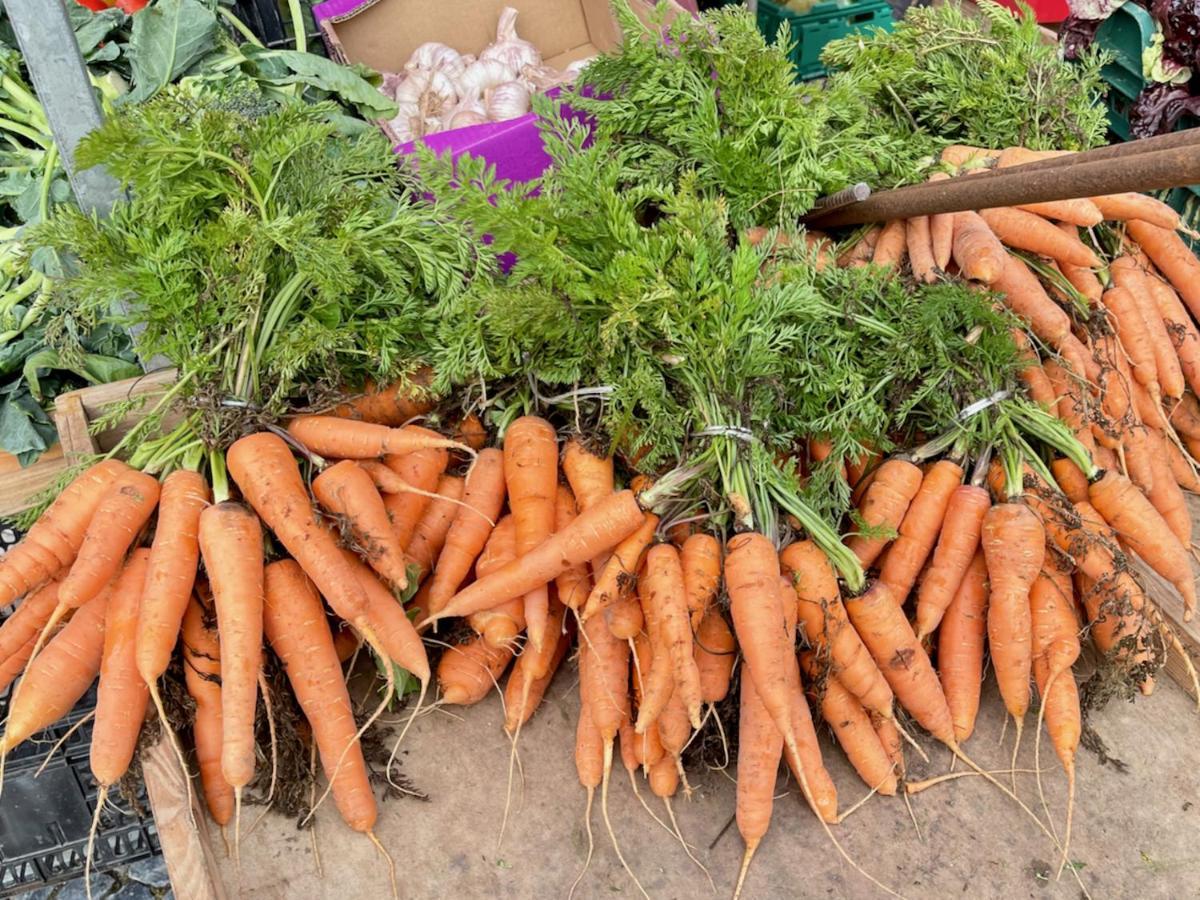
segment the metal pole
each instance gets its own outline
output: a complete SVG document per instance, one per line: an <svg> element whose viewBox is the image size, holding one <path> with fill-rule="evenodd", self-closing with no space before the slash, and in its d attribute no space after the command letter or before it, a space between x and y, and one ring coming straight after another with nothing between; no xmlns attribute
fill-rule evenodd
<svg viewBox="0 0 1200 900"><path fill-rule="evenodd" d="M41 101L79 206L86 211L107 215L120 193L119 184L100 166L79 171L75 164L75 151L82 138L101 124L102 118L63 0L3 0L19 44L36 93Z"/></svg>

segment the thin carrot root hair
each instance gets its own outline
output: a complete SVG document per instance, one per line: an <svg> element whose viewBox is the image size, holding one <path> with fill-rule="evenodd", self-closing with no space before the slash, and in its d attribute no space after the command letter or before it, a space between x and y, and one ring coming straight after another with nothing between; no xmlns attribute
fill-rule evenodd
<svg viewBox="0 0 1200 900"><path fill-rule="evenodd" d="M187 794L187 806L190 824L194 827L195 823L193 806L194 796L191 776L181 744L175 731L171 726L167 717L159 689L157 679L148 685L150 696L153 702L159 719L163 729L167 735L175 754L185 781ZM272 790L276 781L274 776L275 748L273 740L272 745L272 760L273 764L272 783Z"/></svg>
<svg viewBox="0 0 1200 900"><path fill-rule="evenodd" d="M912 804L910 795L906 792L902 794L907 811L910 817L918 843L924 843L924 839L914 810Z"/></svg>
<svg viewBox="0 0 1200 900"><path fill-rule="evenodd" d="M43 761L34 774L35 779L41 775L57 750L63 745L74 732L93 718L95 713L94 709L89 712L73 725L58 739L47 753Z"/></svg>
<svg viewBox="0 0 1200 900"><path fill-rule="evenodd" d="M901 724L894 714L891 721L900 735L908 744L914 748L923 761L927 763L930 761L928 756L921 746L915 739Z"/></svg>
<svg viewBox="0 0 1200 900"><path fill-rule="evenodd" d="M591 823L591 815L595 791L594 787L587 787L587 802L585 812L585 826L588 844L588 848L584 865L572 885L568 894L568 900L572 898L576 889L586 873L590 865L594 850L594 838Z"/></svg>
<svg viewBox="0 0 1200 900"><path fill-rule="evenodd" d="M389 882L393 899L398 900L398 891L396 877L394 860L384 847L376 835L373 830L367 830L366 835L383 858L388 868Z"/></svg>
<svg viewBox="0 0 1200 900"><path fill-rule="evenodd" d="M389 785L398 789L402 789L399 785L395 785L391 778L391 769L399 748L410 727L420 714L429 683L428 679L422 682L418 698L413 710L396 740L388 759L386 774ZM432 711L432 707L425 711Z"/></svg>
<svg viewBox="0 0 1200 900"><path fill-rule="evenodd" d="M1040 748L1046 700L1052 686L1059 673L1055 671L1047 678L1045 689L1041 692L1041 700L1036 721L1034 764L1036 776L1036 784L1040 802L1051 831L1057 840L1057 833L1044 791L1041 775L1040 754ZM1061 868L1058 873L1061 875Z"/></svg>
<svg viewBox="0 0 1200 900"><path fill-rule="evenodd" d="M523 769L519 763L518 744L520 733L524 723L523 716L518 722L516 729L510 739L510 752L504 811L496 846L497 851L501 848L511 806L514 769L518 770L522 777L522 791L524 791L524 782ZM521 704L521 709L523 713L527 703L532 681L526 677L523 686Z"/></svg>
<svg viewBox="0 0 1200 900"><path fill-rule="evenodd" d="M234 855L235 865L239 878L241 874L240 865L240 824L242 801L243 787L239 786L234 789L235 796Z"/></svg>
<svg viewBox="0 0 1200 900"><path fill-rule="evenodd" d="M709 705L716 723L723 750L724 760L721 766L715 768L718 770L724 770L728 767L730 760L729 748L727 738L719 712L717 712L715 702Z"/></svg>
<svg viewBox="0 0 1200 900"><path fill-rule="evenodd" d="M879 785L871 787L866 795L865 795L844 812L839 815L836 824L840 824L845 820L853 813L859 809L877 793Z"/></svg>
<svg viewBox="0 0 1200 900"><path fill-rule="evenodd" d="M662 797L663 801L673 828L673 834L679 841L689 859L704 873L710 885L710 889L715 893L715 884L708 869L697 858L684 838L674 813L669 797Z"/></svg>
<svg viewBox="0 0 1200 900"><path fill-rule="evenodd" d="M635 772L631 770L629 773L632 791L643 807L646 811L657 824L674 837L676 837L675 832L664 822L653 811L647 803L643 795L637 786L637 782Z"/></svg>
<svg viewBox="0 0 1200 900"><path fill-rule="evenodd" d="M95 837L97 833L102 812L108 796L109 786L101 784L97 796L96 805L88 835L85 854L85 860L84 877L87 900L92 900L92 894L90 876Z"/></svg>
<svg viewBox="0 0 1200 900"><path fill-rule="evenodd" d="M679 775L681 784L683 788L685 799L690 800L693 793L693 789L690 784L687 777L686 771L683 765L681 755L674 755L677 771Z"/></svg>
<svg viewBox="0 0 1200 900"><path fill-rule="evenodd" d="M309 799L310 807L315 803L316 795L317 760L317 745L314 740L310 745L310 775L311 779L309 793ZM320 854L319 843L317 839L317 824L315 820L311 823L310 834L315 866L318 877L323 879L323 867ZM224 837L224 829L221 833Z"/></svg>
<svg viewBox="0 0 1200 900"><path fill-rule="evenodd" d="M274 715L272 709L270 689L260 668L258 676L258 682L259 690L263 699L264 709L267 721L270 746L271 766L271 773L268 792L263 809L252 824L247 833L252 834L270 810L272 805L277 784L278 764L277 739Z"/></svg>
<svg viewBox="0 0 1200 900"><path fill-rule="evenodd" d="M761 842L761 839L756 839L751 842L747 842L733 895L733 900L738 900L741 894L746 876L748 872L752 859L757 849Z"/></svg>
<svg viewBox="0 0 1200 900"><path fill-rule="evenodd" d="M1015 794L1017 788L1015 771L1023 730L1023 719L1014 717L1015 737L1011 760L1010 769L1014 771L1011 776L1013 793Z"/></svg>
<svg viewBox="0 0 1200 900"><path fill-rule="evenodd" d="M905 791L909 794L916 794L940 784L966 777L973 777L982 774L969 769L962 771L952 771L916 782L905 782ZM1023 768L1014 770L1008 769L991 770L987 774L994 776L1012 774L1015 770L1015 774L1038 774L1041 770L1037 768L1030 769Z"/></svg>
<svg viewBox="0 0 1200 900"><path fill-rule="evenodd" d="M623 867L634 883L645 900L651 899L625 859L621 850L609 817L607 807L607 796L613 760L613 739L606 739L604 749L604 766L601 790L601 804L602 816L616 854Z"/></svg>
<svg viewBox="0 0 1200 900"><path fill-rule="evenodd" d="M1060 880L1064 869L1068 864L1069 860L1068 853L1070 845L1073 820L1073 813L1076 779L1076 771L1073 759L1070 764L1065 767L1068 784L1068 798L1064 840L1060 864L1055 880ZM1071 871L1075 871L1074 866Z"/></svg>

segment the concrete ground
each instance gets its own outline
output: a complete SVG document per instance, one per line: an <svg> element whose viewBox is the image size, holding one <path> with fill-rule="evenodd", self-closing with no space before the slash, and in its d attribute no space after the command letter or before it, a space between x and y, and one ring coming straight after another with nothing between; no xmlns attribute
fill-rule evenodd
<svg viewBox="0 0 1200 900"><path fill-rule="evenodd" d="M544 706L522 734L521 755L527 782L514 790L514 809L502 847L495 846L503 809L508 751L499 700L494 696L473 708L437 711L417 722L405 743L404 770L430 801L393 800L383 804L377 833L395 860L401 898L566 897L585 859L584 796L572 764L577 696L574 670L569 665L557 676ZM1200 896L1200 716L1186 694L1165 678L1153 697L1113 704L1094 716L1092 725L1120 766L1081 748L1071 860L1091 897L1183 898ZM1075 898L1083 895L1069 871L1056 883L1056 852L1048 838L1008 798L976 776L943 785L911 798L918 834L902 800L875 797L834 831L849 855L890 889L908 898ZM635 800L619 760L608 808L625 856L650 896L657 898L729 897L743 848L735 826L720 834L734 812L734 784L724 771L692 772L696 792L690 802L678 797L675 808L684 833L711 874L716 888ZM230 892L253 898L386 897L386 869L366 838L348 831L329 804L317 816L323 875L318 875L309 834L272 815L242 842L241 875L227 859L223 873ZM787 896L862 898L887 896L845 863L782 774L772 825L753 863L743 896L748 899ZM598 799L593 816L596 853L574 896L585 898L639 895L618 862L603 828ZM1000 746L1004 709L989 681L976 732L965 748L986 768L1007 768L1013 729ZM838 749L827 744L825 758L846 810L866 792ZM1063 773L1047 743L1041 748L1045 790L1056 825L1061 830L1065 795ZM945 771L948 753L924 740L932 761L926 765L910 753L910 772L915 779ZM1034 778L1019 775L1019 796L1040 814ZM1034 748L1027 734L1019 766L1032 769Z"/></svg>

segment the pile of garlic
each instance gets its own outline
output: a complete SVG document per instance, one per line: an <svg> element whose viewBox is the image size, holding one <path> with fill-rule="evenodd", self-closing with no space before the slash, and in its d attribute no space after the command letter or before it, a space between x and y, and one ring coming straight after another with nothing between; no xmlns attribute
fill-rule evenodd
<svg viewBox="0 0 1200 900"><path fill-rule="evenodd" d="M442 43L432 42L419 46L405 65L403 73L385 73L381 91L398 103L398 115L388 123L395 138L405 141L447 130L517 118L530 112L531 95L574 80L587 61L582 59L561 71L545 66L536 47L518 37L516 30L517 10L506 7L500 15L496 41L476 57L458 52Z"/></svg>

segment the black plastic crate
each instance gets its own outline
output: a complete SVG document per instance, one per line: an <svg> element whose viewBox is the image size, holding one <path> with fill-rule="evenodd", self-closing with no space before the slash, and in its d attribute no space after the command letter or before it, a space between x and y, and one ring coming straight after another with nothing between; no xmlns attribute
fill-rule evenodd
<svg viewBox="0 0 1200 900"><path fill-rule="evenodd" d="M7 758L0 804L0 897L8 897L81 876L84 870L87 839L99 792L90 772L89 757L92 728L90 719L82 724L58 747L40 775L34 776L53 746L95 708L95 685L65 718L13 750ZM98 873L160 853L156 829L150 815L140 820L121 798L111 794L102 816L93 849L92 870ZM0 695L0 721L7 717L9 695ZM149 810L143 793L138 799L142 810ZM9 611L0 609L0 621Z"/></svg>
<svg viewBox="0 0 1200 900"><path fill-rule="evenodd" d="M266 46L272 48L295 49L295 39L289 7L285 0L234 0L233 12L255 35ZM305 19L306 33L310 51L323 53L323 46L320 41L312 42L318 35L313 23L311 11L312 0L300 0L301 11Z"/></svg>

